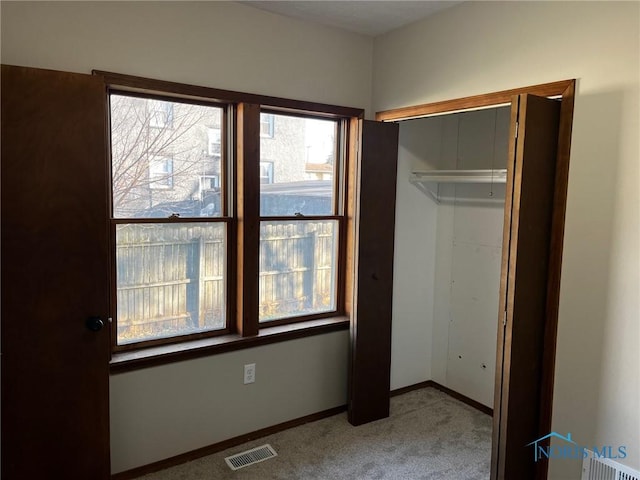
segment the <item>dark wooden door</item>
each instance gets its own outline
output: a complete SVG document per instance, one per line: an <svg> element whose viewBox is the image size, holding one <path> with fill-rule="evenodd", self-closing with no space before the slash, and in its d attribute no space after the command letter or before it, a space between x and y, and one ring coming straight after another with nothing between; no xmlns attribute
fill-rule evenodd
<svg viewBox="0 0 640 480"><path fill-rule="evenodd" d="M534 461L533 448L526 445L549 432L540 431L540 401L542 394L544 334L547 321L546 314L553 204L555 185L560 109L560 101L529 95L520 95L512 101L512 122L506 198L501 287L500 291L501 305L498 345L492 462L492 479L533 479L540 466Z"/></svg>
<svg viewBox="0 0 640 480"><path fill-rule="evenodd" d="M106 479L110 476L109 455L108 383L109 327L93 332L84 324L90 316L99 316L105 322L109 312L107 194L107 170L105 143L105 93L102 81L98 77L2 65L1 127L2 307L2 477L7 480L40 479Z"/></svg>
<svg viewBox="0 0 640 480"><path fill-rule="evenodd" d="M351 329L350 372L348 407L348 418L350 423L357 425L387 417L389 413L393 273L398 136L399 124L364 121L362 126L360 148L359 226L357 235L356 302Z"/></svg>

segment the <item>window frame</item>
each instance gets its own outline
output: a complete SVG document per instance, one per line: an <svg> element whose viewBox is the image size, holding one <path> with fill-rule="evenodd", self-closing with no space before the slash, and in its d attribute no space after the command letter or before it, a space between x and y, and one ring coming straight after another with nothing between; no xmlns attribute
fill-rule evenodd
<svg viewBox="0 0 640 480"><path fill-rule="evenodd" d="M344 170L343 166L347 161L347 155L345 138L346 134L346 118L328 118L306 112L283 112L264 106L261 109L261 115L270 115L271 123L275 125L277 115L307 119L330 120L335 121L334 143L333 185L331 213L323 215L273 215L265 216L259 215L257 228L261 228L262 222L285 222L306 221L311 222L336 221L337 232L335 285L335 309L327 311L303 315L291 316L262 321L258 320L260 329L335 316L345 314L344 298L341 294L345 287L344 283L343 266L346 262L342 245L346 240L345 230L346 226L344 199L348 186L344 178ZM265 161L258 157L260 165Z"/></svg>
<svg viewBox="0 0 640 480"><path fill-rule="evenodd" d="M110 292L111 344L112 353L141 350L147 348L225 335L234 332L231 328L234 296L233 282L229 280L230 267L233 263L232 245L233 219L229 209L232 204L230 200L229 157L228 141L229 129L229 116L230 104L218 101L207 101L195 98L185 98L157 92L135 92L117 85L107 85L106 96L108 120L107 125L107 152L108 164L109 220L111 264ZM113 192L112 173L110 99L112 94L146 100L160 101L172 106L169 110L174 111L172 102L176 102L200 106L221 108L221 147L219 185L222 190L220 215L215 217L180 217L132 218L114 217L113 212ZM225 261L225 328L146 340L118 345L117 318L117 288L116 235L117 225L128 224L183 224L186 223L226 223L225 242L226 252ZM171 186L150 186L151 190L165 191L174 188L173 170ZM174 157L170 157L174 170ZM148 158L149 168L152 158ZM154 153L150 156L157 157Z"/></svg>
<svg viewBox="0 0 640 480"><path fill-rule="evenodd" d="M123 371L245 348L348 328L352 302L347 299L353 292L353 281L346 278L354 272L355 232L355 201L357 141L364 113L362 109L300 101L182 84L94 70L93 74L102 76L106 86L107 101L111 93L212 106L226 106L224 123L228 130L222 134L222 155L228 159L222 162L220 179L223 184L222 217L191 219L187 221L212 222L228 221L227 236L227 328L223 331L206 332L124 345L112 349L112 371ZM336 311L260 323L258 316L258 248L254 248L255 266L247 268L245 254L252 254L247 241L250 236L241 230L252 223L257 234L253 240L255 247L259 236L259 162L260 114L263 109L271 112L338 120L340 141L335 144L344 151L342 162L335 162L340 171L336 173L334 203L340 202L344 209L343 218L337 218L339 231L336 303ZM236 199L251 196L251 185L254 185L255 201L247 218L246 206ZM115 314L115 271L112 271L112 314ZM111 254L115 256L115 228L111 226ZM112 324L112 346L115 345L116 320ZM143 220L148 223L172 222L156 218ZM111 219L109 223L128 223L128 219ZM252 276L251 271L255 272L255 287L250 286ZM246 298L256 298L252 305L248 305ZM115 258L111 259L112 270L115 270ZM321 217L308 217L312 220L321 220ZM252 164L256 167L252 170L247 168ZM278 217L266 217L274 221Z"/></svg>

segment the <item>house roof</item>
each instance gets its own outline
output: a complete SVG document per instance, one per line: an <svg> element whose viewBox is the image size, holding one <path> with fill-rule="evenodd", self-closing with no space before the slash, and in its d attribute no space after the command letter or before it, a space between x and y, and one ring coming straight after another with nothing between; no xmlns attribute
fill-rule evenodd
<svg viewBox="0 0 640 480"><path fill-rule="evenodd" d="M261 185L261 194L270 195L287 195L312 196L331 197L333 190L333 184L332 180L305 180L305 181L265 184Z"/></svg>

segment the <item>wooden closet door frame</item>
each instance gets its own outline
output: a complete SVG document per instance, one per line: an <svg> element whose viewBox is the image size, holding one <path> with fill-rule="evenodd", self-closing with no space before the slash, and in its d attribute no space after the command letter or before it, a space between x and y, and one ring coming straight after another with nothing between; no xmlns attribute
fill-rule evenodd
<svg viewBox="0 0 640 480"><path fill-rule="evenodd" d="M576 79L561 81L524 87L468 97L377 112L375 120L384 122L399 121L511 105L513 97L522 94L556 98L561 101L553 205L551 231L549 241L550 248L548 272L546 311L546 321L544 339L542 375L540 388L541 394L538 403L540 418L539 430L548 433L551 428L557 333L560 283L567 193L569 163ZM548 460L538 461L535 479L546 480L548 472ZM494 425L494 440L498 429L505 426ZM492 471L492 479L496 478L496 472ZM492 458L492 470L496 467ZM501 378L497 378L496 382L501 382ZM501 350L502 345L496 347Z"/></svg>

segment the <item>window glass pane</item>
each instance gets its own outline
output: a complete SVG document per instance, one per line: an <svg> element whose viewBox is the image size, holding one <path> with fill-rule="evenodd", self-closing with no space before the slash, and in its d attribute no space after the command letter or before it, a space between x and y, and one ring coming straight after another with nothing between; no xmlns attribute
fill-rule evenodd
<svg viewBox="0 0 640 480"><path fill-rule="evenodd" d="M304 215L329 215L333 214L337 122L333 120L315 119L275 114L261 114L260 170L261 192L261 216L292 216L298 213ZM271 134L267 135L267 115L271 120Z"/></svg>
<svg viewBox="0 0 640 480"><path fill-rule="evenodd" d="M225 327L226 223L166 224L121 224L116 226L117 343L121 345L136 342L220 329Z"/></svg>
<svg viewBox="0 0 640 480"><path fill-rule="evenodd" d="M319 221L261 222L260 234L259 315L260 322L278 319L312 314L336 310L337 248L338 222L333 220Z"/></svg>
<svg viewBox="0 0 640 480"><path fill-rule="evenodd" d="M154 189L169 188L173 188L173 160L172 158L157 156L151 156L149 164L149 186Z"/></svg>
<svg viewBox="0 0 640 480"><path fill-rule="evenodd" d="M272 138L274 134L274 114L269 114L261 113L260 118L260 135L263 137L267 137Z"/></svg>
<svg viewBox="0 0 640 480"><path fill-rule="evenodd" d="M221 195L219 183L214 187L200 181L203 176L220 178L221 168L222 108L112 94L110 98L113 207L113 218L166 218L174 214L183 217L221 216Z"/></svg>

